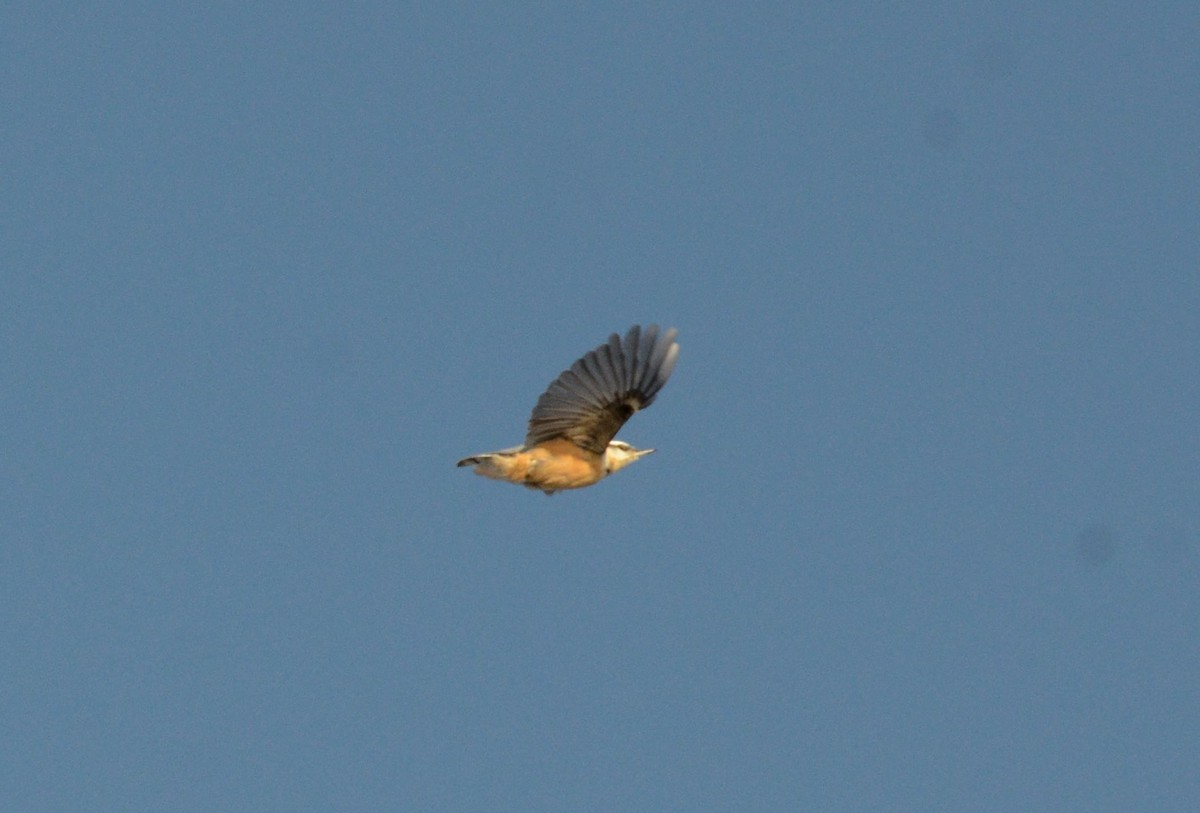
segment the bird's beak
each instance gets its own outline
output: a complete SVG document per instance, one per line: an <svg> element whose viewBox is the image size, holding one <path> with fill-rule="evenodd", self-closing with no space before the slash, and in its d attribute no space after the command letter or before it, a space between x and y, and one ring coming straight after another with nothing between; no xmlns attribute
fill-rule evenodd
<svg viewBox="0 0 1200 813"><path fill-rule="evenodd" d="M655 452L657 449L652 448L650 449L637 450L636 457L637 459Z"/></svg>

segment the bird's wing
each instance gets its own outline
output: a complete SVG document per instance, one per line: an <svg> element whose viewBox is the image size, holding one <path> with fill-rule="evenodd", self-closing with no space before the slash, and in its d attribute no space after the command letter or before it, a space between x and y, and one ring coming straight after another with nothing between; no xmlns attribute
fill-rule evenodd
<svg viewBox="0 0 1200 813"><path fill-rule="evenodd" d="M650 405L671 374L679 352L679 345L673 341L678 330L670 329L660 334L657 324L643 328L634 325L622 340L615 332L608 341L585 355L557 377L540 397L531 414L525 443L527 447L556 438L564 438L593 453L602 454L621 426L637 411Z"/></svg>

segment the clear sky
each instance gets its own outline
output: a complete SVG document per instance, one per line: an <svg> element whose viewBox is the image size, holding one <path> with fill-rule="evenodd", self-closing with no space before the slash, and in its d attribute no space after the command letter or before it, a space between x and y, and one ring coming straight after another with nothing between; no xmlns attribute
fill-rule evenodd
<svg viewBox="0 0 1200 813"><path fill-rule="evenodd" d="M979 4L650 3L48 3L8 3L0 14L0 337L0 808L9 811L1180 811L1200 809L1200 5L1061 2L1004 11ZM681 359L656 404L625 427L622 438L660 452L587 491L544 496L455 469L459 456L520 443L531 406L553 376L612 332L650 321L680 328Z"/></svg>

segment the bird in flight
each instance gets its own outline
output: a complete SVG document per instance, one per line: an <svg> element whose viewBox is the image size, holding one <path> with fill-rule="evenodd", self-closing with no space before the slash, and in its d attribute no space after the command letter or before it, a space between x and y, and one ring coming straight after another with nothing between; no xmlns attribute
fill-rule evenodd
<svg viewBox="0 0 1200 813"><path fill-rule="evenodd" d="M524 445L471 456L458 461L457 467L472 466L476 474L528 487L552 495L555 491L587 487L656 450L638 449L614 437L619 429L634 413L649 406L670 377L679 353L676 328L660 333L656 324L644 328L634 325L622 339L615 333L605 342L581 358L561 373L538 399L530 417Z"/></svg>

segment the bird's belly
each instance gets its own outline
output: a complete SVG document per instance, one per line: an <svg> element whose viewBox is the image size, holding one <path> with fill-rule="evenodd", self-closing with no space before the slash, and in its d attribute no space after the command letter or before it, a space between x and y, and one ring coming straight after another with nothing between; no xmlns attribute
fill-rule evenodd
<svg viewBox="0 0 1200 813"><path fill-rule="evenodd" d="M554 490L580 488L592 485L602 479L603 469L599 459L590 459L577 455L532 456L524 478L527 485L544 490Z"/></svg>

